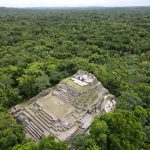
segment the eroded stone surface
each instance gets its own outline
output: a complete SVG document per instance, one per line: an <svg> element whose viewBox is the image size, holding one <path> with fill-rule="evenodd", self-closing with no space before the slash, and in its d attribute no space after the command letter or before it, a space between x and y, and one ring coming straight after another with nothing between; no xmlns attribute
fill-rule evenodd
<svg viewBox="0 0 150 150"><path fill-rule="evenodd" d="M110 94L108 90L104 88L94 75L84 71L80 70L77 73L70 77L63 80L57 85L49 90L47 90L29 101L26 105L18 105L12 108L11 107L11 112L16 119L20 122L25 125L25 131L27 135L31 137L37 142L43 136L53 135L56 139L66 141L70 140L74 135L78 133L82 133L86 132L89 128L95 115L102 113L111 111L114 109L116 102L114 96Z"/></svg>

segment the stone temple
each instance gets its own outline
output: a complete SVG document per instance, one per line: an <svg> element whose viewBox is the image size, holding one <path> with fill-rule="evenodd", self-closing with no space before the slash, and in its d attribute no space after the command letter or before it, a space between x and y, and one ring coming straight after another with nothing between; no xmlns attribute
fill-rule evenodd
<svg viewBox="0 0 150 150"><path fill-rule="evenodd" d="M93 119L97 115L103 113L112 111L115 107L116 102L114 96L110 94L108 90L102 86L102 85L93 74L89 73L85 71L79 70L76 74L63 80L56 86L41 93L27 102L22 104L17 105L11 108L11 112L16 120L21 123L25 126L25 133L27 137L31 137L37 142L41 137L50 135L54 136L57 140L61 140L69 142L74 135L87 132L89 129Z"/></svg>

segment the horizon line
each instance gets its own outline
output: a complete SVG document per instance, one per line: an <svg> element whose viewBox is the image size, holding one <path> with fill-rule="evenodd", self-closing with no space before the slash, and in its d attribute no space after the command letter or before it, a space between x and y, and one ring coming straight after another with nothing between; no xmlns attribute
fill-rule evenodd
<svg viewBox="0 0 150 150"><path fill-rule="evenodd" d="M150 5L140 5L126 6L93 6L95 5L91 6L93 5L89 6L88 5L86 6L35 6L31 7L33 6L29 7L31 6L27 7L19 7L9 6L11 7L5 6L0 6L0 8L17 8L21 9L28 8L85 8L90 7L105 8L120 8L135 7L150 7Z"/></svg>

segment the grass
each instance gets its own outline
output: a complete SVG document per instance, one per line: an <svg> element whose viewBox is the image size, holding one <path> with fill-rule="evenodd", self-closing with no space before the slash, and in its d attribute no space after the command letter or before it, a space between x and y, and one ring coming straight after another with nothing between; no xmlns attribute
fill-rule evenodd
<svg viewBox="0 0 150 150"><path fill-rule="evenodd" d="M46 96L41 99L37 100L37 103L45 109L47 113L52 115L52 116L56 118L60 118L60 119L62 118L67 114L73 111L74 109L72 106L63 102L57 98L53 96L50 94Z"/></svg>
<svg viewBox="0 0 150 150"><path fill-rule="evenodd" d="M69 78L64 79L63 82L79 90L80 91L81 91L85 88L81 86L76 83L69 77Z"/></svg>
<svg viewBox="0 0 150 150"><path fill-rule="evenodd" d="M70 77L67 78L61 81L75 88L81 92L85 91L88 87L89 86L81 86L73 81Z"/></svg>
<svg viewBox="0 0 150 150"><path fill-rule="evenodd" d="M91 106L94 102L94 100L95 102L98 96L99 95L95 92L90 92L88 91L90 90L86 91L90 93L88 93L88 97L86 92L81 98L80 98L75 101L74 104L76 107L81 107L79 108L83 107L87 107Z"/></svg>
<svg viewBox="0 0 150 150"><path fill-rule="evenodd" d="M25 100L23 102L19 104L19 106L24 107L25 107L29 104L26 103L29 101Z"/></svg>

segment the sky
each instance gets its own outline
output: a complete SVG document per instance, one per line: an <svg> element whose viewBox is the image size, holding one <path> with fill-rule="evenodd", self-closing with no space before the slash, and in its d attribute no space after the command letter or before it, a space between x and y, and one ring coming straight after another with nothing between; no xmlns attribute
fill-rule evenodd
<svg viewBox="0 0 150 150"><path fill-rule="evenodd" d="M76 7L93 6L98 6L111 7L115 7L132 6L150 6L150 0L0 0L0 7Z"/></svg>

